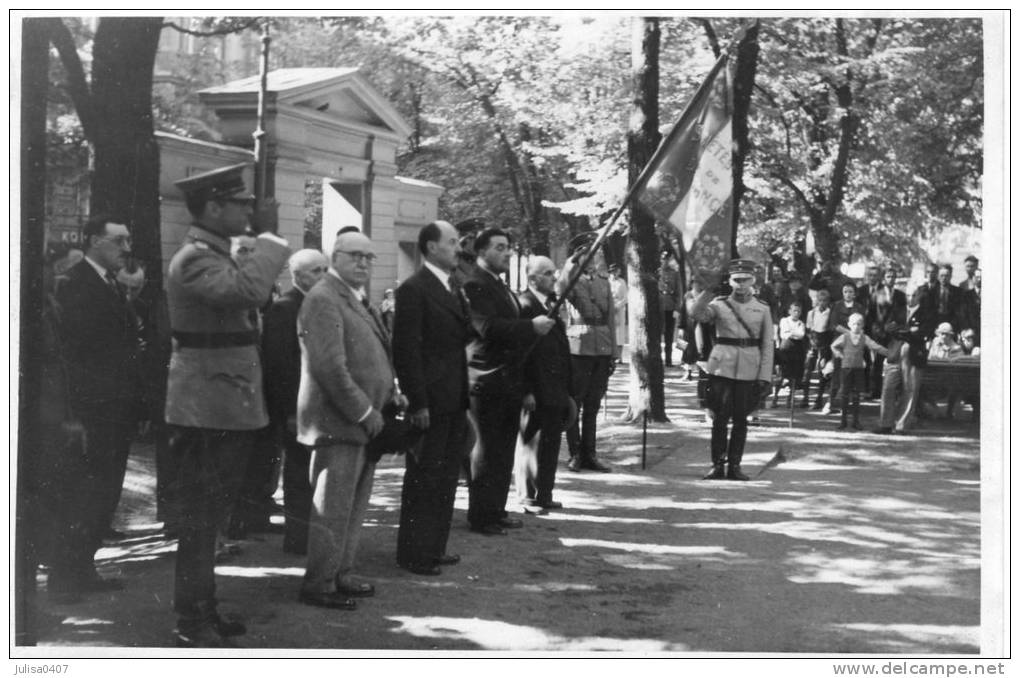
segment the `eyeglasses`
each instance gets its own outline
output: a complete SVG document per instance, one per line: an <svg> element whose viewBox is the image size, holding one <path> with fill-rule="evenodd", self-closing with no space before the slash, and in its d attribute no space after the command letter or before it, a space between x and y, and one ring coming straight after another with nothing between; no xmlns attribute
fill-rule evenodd
<svg viewBox="0 0 1020 678"><path fill-rule="evenodd" d="M375 261L377 257L374 253L357 251L336 250L345 254L346 254L358 262L371 264Z"/></svg>
<svg viewBox="0 0 1020 678"><path fill-rule="evenodd" d="M106 240L115 244L123 248L130 248L132 244L132 238L129 236L122 236L102 236L102 239Z"/></svg>

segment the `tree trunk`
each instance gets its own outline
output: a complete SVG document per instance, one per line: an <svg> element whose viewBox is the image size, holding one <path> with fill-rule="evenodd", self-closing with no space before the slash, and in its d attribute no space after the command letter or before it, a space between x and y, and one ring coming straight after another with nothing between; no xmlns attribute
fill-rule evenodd
<svg viewBox="0 0 1020 678"><path fill-rule="evenodd" d="M759 25L756 21L747 31L737 48L736 65L734 83L734 102L732 128L734 148L733 159L733 195L731 257L738 257L736 242L738 233L741 199L745 191L745 186L742 179L745 162L750 150L748 130L748 116L755 79L759 48L758 43Z"/></svg>
<svg viewBox="0 0 1020 678"><path fill-rule="evenodd" d="M664 403L664 377L662 357L662 318L658 294L659 244L654 218L637 203L632 202L630 208L630 231L626 247L629 295L630 386L627 419L637 421L646 413L650 421L667 422ZM634 20L632 59L634 99L628 132L628 159L629 185L633 184L660 142L658 107L658 63L660 36L658 20L653 18Z"/></svg>
<svg viewBox="0 0 1020 678"><path fill-rule="evenodd" d="M33 496L32 485L38 492L36 462L42 445L41 403L43 359L43 312L44 302L43 275L46 168L46 102L48 86L48 31L43 20L28 18L22 24L21 85L20 193L21 209L19 372L19 396L15 547L15 645L36 645L33 615L37 558L35 544L39 512L30 506Z"/></svg>
<svg viewBox="0 0 1020 678"><path fill-rule="evenodd" d="M95 36L92 78L92 100L96 124L92 140L95 162L91 198L91 213L110 212L126 220L133 237L133 256L145 265L149 290L162 288L162 267L159 202L159 151L153 134L152 99L153 67L163 20L159 17L107 17L100 20Z"/></svg>

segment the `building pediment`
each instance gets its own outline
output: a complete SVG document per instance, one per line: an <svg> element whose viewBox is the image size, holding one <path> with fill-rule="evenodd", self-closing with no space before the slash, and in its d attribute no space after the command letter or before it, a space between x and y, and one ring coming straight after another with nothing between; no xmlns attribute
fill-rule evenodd
<svg viewBox="0 0 1020 678"><path fill-rule="evenodd" d="M272 71L267 75L267 109L271 112L288 109L306 111L319 121L335 120L338 125L344 124L379 129L402 139L410 135L411 128L401 115L367 80L356 68L289 68ZM253 76L199 91L201 102L215 110L220 117L250 114L257 107L261 76Z"/></svg>

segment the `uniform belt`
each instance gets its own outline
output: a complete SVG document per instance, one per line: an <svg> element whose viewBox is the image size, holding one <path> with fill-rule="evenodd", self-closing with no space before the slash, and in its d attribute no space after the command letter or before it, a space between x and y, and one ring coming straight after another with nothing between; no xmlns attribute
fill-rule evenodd
<svg viewBox="0 0 1020 678"><path fill-rule="evenodd" d="M759 347L759 340L754 338L740 338L720 337L716 337L715 343L722 345L729 345L741 347Z"/></svg>
<svg viewBox="0 0 1020 678"><path fill-rule="evenodd" d="M254 330L234 332L193 332L173 331L172 336L176 340L178 348L217 348L240 347L258 344L258 332Z"/></svg>

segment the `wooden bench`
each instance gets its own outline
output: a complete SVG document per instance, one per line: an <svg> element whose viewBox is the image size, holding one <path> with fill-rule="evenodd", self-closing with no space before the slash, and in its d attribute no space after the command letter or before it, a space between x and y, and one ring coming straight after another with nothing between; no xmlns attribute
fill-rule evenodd
<svg viewBox="0 0 1020 678"><path fill-rule="evenodd" d="M935 399L944 398L949 394L950 390L962 399L971 399L980 395L980 357L963 356L954 360L943 360L929 359L921 380L921 390L928 397Z"/></svg>

